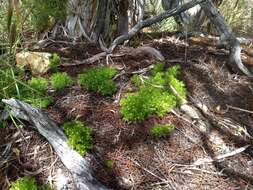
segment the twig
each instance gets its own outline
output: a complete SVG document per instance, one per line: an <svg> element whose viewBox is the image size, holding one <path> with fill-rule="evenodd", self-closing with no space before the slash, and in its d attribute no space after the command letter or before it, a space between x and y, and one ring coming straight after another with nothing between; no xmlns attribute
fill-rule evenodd
<svg viewBox="0 0 253 190"><path fill-rule="evenodd" d="M227 106L226 104L227 108L240 111L248 113L253 114L253 111L248 110L236 107L232 106L227 104Z"/></svg>
<svg viewBox="0 0 253 190"><path fill-rule="evenodd" d="M245 145L247 146L244 146L240 148L234 150L225 154L220 155L216 156L213 158L201 158L197 160L193 163L193 165L198 166L204 164L206 164L219 161L226 158L231 157L237 154L241 153L247 149L250 145Z"/></svg>

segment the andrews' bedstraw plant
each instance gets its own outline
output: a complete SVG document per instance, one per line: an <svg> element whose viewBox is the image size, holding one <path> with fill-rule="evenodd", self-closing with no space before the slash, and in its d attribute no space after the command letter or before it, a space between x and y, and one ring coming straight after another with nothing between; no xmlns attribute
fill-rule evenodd
<svg viewBox="0 0 253 190"><path fill-rule="evenodd" d="M20 99L35 106L42 108L48 107L52 102L51 98L48 96L46 94L48 87L48 83L47 79L40 77L32 77L32 79L27 82L28 86L24 85L20 88L20 92L21 96Z"/></svg>
<svg viewBox="0 0 253 190"><path fill-rule="evenodd" d="M107 160L106 159L105 164L108 169L113 169L114 164L112 160Z"/></svg>
<svg viewBox="0 0 253 190"><path fill-rule="evenodd" d="M54 55L53 53L49 60L50 61L50 65L49 66L52 71L56 71L58 66L60 65L60 59L59 54L58 56L55 52Z"/></svg>
<svg viewBox="0 0 253 190"><path fill-rule="evenodd" d="M20 178L11 184L11 186L9 190L51 190L51 188L47 186L38 186L34 178L26 176L21 178Z"/></svg>
<svg viewBox="0 0 253 190"><path fill-rule="evenodd" d="M48 88L48 83L47 79L40 77L32 77L32 79L28 81L28 85L32 88L42 93L46 93L46 92Z"/></svg>
<svg viewBox="0 0 253 190"><path fill-rule="evenodd" d="M158 138L165 137L171 134L171 133L174 129L174 126L172 125L166 124L164 125L157 125L153 126L150 130L150 133L153 137Z"/></svg>
<svg viewBox="0 0 253 190"><path fill-rule="evenodd" d="M63 124L63 128L65 133L68 138L68 144L75 150L82 155L84 155L85 154L87 150L91 149L92 145L92 132L91 128L88 127L83 124L82 122L78 121L71 121Z"/></svg>
<svg viewBox="0 0 253 190"><path fill-rule="evenodd" d="M150 114L154 114L160 116L164 116L168 112L172 110L176 105L180 105L186 98L186 90L183 82L179 81L176 77L178 76L180 67L175 65L166 71L164 71L164 67L163 63L158 63L151 72L151 76L149 78L142 81L139 76L135 75L132 79L133 83L140 89L136 92L130 93L124 98L120 100L121 109L120 111L123 117L123 120L128 122L131 121L142 121L146 119Z"/></svg>
<svg viewBox="0 0 253 190"><path fill-rule="evenodd" d="M113 68L105 67L101 67L99 68L92 68L85 71L81 74L78 75L78 80L81 86L85 87L86 88L91 91L97 92L104 96L108 96L113 94L116 90L116 83L111 79L117 74L117 70Z"/></svg>
<svg viewBox="0 0 253 190"><path fill-rule="evenodd" d="M47 83L46 79L40 77L36 78L33 78L29 81L27 83L20 80L19 78L22 78L22 73L18 78L17 73L17 71L10 69L6 69L0 70L0 99L7 98L11 98L11 97L19 99L38 107L43 108L49 106L51 103L51 99L46 95L47 87Z"/></svg>
<svg viewBox="0 0 253 190"><path fill-rule="evenodd" d="M54 89L58 91L62 90L67 87L72 85L73 83L72 79L69 76L66 72L60 73L59 71L58 73L54 73L50 78L50 81Z"/></svg>

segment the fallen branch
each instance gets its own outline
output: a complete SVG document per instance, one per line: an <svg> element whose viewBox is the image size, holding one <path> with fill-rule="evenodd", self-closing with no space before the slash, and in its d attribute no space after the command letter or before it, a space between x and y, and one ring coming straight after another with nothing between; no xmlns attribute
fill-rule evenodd
<svg viewBox="0 0 253 190"><path fill-rule="evenodd" d="M120 44L121 44L127 40L128 40L138 33L140 30L151 25L161 21L165 19L179 14L205 1L206 0L193 0L183 5L165 12L147 19L139 22L127 33L129 34L122 35L118 37L114 40L109 48L105 50L108 54L111 54L115 48L116 47Z"/></svg>
<svg viewBox="0 0 253 190"><path fill-rule="evenodd" d="M212 158L200 158L196 160L193 164L193 165L197 166L210 163L220 161L226 158L234 156L241 153L247 149L250 145L245 145L247 146L244 146L240 148L234 150L230 152L220 155L218 155Z"/></svg>
<svg viewBox="0 0 253 190"><path fill-rule="evenodd" d="M106 52L99 53L83 61L79 61L74 63L66 63L61 65L65 67L72 66L76 66L86 64L91 64L95 62L99 61L108 56L113 57L132 56L140 56L140 54L150 56L156 59L156 60L163 61L165 60L164 56L161 53L161 52L152 47L146 46L142 46L144 47L132 48L124 47L121 52L114 54L109 54L111 55L106 54Z"/></svg>
<svg viewBox="0 0 253 190"><path fill-rule="evenodd" d="M44 113L40 110L31 106L31 105L15 99L8 99L10 100L3 99L2 101L6 104L11 108L11 114L15 117L25 120L31 123L38 131L41 135L45 137L52 146L59 157L68 170L72 173L76 186L77 190L106 190L109 188L104 187L94 176L88 162L79 154L68 146L67 142L67 138L63 132L56 124L53 120L52 120Z"/></svg>
<svg viewBox="0 0 253 190"><path fill-rule="evenodd" d="M228 46L230 51L229 62L230 66L235 69L238 70L238 69L243 73L249 77L253 78L253 74L249 71L247 67L244 66L241 59L241 49L239 40L236 38L231 29L223 17L216 8L214 4L209 0L205 0L204 2L200 4L201 8L203 9L205 13L221 35L221 40L225 42ZM235 64L237 67L236 69L234 66Z"/></svg>

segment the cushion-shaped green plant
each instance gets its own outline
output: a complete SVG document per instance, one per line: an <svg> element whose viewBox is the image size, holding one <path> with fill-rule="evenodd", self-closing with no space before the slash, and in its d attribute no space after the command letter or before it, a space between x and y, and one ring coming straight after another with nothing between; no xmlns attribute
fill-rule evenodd
<svg viewBox="0 0 253 190"><path fill-rule="evenodd" d="M40 77L32 77L32 79L28 81L28 85L32 88L42 93L46 93L48 87L48 83L47 79Z"/></svg>
<svg viewBox="0 0 253 190"><path fill-rule="evenodd" d="M101 67L99 68L92 68L85 71L81 74L78 75L78 80L81 86L83 86L89 90L92 91L97 92L103 95L103 96L112 95L116 90L116 83L111 79L117 74L117 70L113 68L105 67Z"/></svg>
<svg viewBox="0 0 253 190"><path fill-rule="evenodd" d="M157 61L154 65L152 71L151 70L152 75L154 75L158 73L159 72L163 72L165 67L165 63L160 61Z"/></svg>
<svg viewBox="0 0 253 190"><path fill-rule="evenodd" d="M120 101L121 109L120 111L123 117L123 121L142 121L147 118L151 114L155 114L159 116L163 116L172 109L178 104L184 103L183 100L186 99L186 89L183 82L180 81L176 78L179 73L180 67L176 66L172 67L166 71L162 71L164 67L160 62L155 71L151 71L152 76L147 79L140 80L140 76L136 75L132 76L132 80L139 89L137 92L131 93L129 94Z"/></svg>
<svg viewBox="0 0 253 190"><path fill-rule="evenodd" d="M147 118L150 114L155 114L159 116L163 116L169 111L176 106L176 100L175 96L167 92L157 88L149 87L144 87L146 88L141 88L138 92L130 94L126 97L122 99L120 103L121 107L120 111L123 116L123 120L126 121L142 121Z"/></svg>
<svg viewBox="0 0 253 190"><path fill-rule="evenodd" d="M21 178L20 178L11 184L11 186L9 190L50 190L51 188L47 186L38 186L34 178L26 176Z"/></svg>
<svg viewBox="0 0 253 190"><path fill-rule="evenodd" d="M54 73L50 78L51 83L54 89L58 91L62 90L67 87L72 85L73 82L69 75L65 72L60 73L59 71L58 73Z"/></svg>
<svg viewBox="0 0 253 190"><path fill-rule="evenodd" d="M174 126L172 125L166 124L164 125L157 125L153 126L150 130L150 133L153 137L158 138L165 137L171 134L171 133L174 129Z"/></svg>
<svg viewBox="0 0 253 190"><path fill-rule="evenodd" d="M78 121L70 121L63 124L63 128L65 133L68 138L68 144L75 150L82 155L84 155L88 149L89 150L92 146L92 132L91 128L85 126L82 122Z"/></svg>
<svg viewBox="0 0 253 190"><path fill-rule="evenodd" d="M54 52L50 58L49 57L50 65L49 64L50 69L52 69L53 71L57 70L57 68L60 64L60 59L59 55L58 55L55 53Z"/></svg>

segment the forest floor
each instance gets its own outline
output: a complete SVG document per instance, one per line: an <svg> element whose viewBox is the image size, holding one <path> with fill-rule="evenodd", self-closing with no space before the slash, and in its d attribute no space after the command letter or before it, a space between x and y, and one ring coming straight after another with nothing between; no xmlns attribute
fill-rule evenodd
<svg viewBox="0 0 253 190"><path fill-rule="evenodd" d="M139 39L140 45L153 47L160 51L166 59L166 67L176 64L180 64L182 68L181 78L187 86L188 98L188 104L196 106L196 102L200 102L206 106L206 111L213 114L211 118L203 112L203 115L212 127L213 138L219 137L224 141L213 144L208 137L196 128L193 120L185 115L178 109L162 118L151 116L143 122L129 124L122 121L119 109L119 100L131 86L130 78L133 71L141 71L155 62L154 58L143 54L112 57L108 62L104 59L87 65L59 67L61 71L65 71L74 77L84 69L101 65L112 65L120 70L122 74L117 77L118 91L113 97L103 97L95 93L91 93L76 85L59 92L50 94L54 99L54 104L45 110L60 126L66 119L80 119L93 128L93 148L85 157L90 161L95 174L102 183L114 189L178 189L183 190L204 189L208 190L221 189L253 189L253 88L252 81L246 77L231 73L226 65L228 58L228 51L217 46L217 41L213 38L202 37L185 39L179 39L174 36L158 36L144 35ZM15 127L11 126L7 128L0 128L0 155L11 149L9 154L5 161L4 167L0 168L0 189L20 175L26 174L33 175L40 181L52 183L57 181L60 175L71 176L55 154L53 149L39 133L28 128L17 131ZM64 62L82 61L102 51L99 48L91 44L61 42L57 41L51 43L42 51L58 53ZM153 139L149 134L149 129L155 124L166 124L167 122L177 127L169 137L160 139ZM212 161L205 161L200 164L195 164L200 160L212 159ZM244 49L253 50L250 44ZM245 151L238 151L243 147L248 146ZM111 163L110 168L107 163Z"/></svg>

